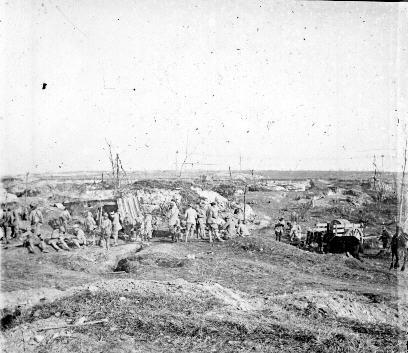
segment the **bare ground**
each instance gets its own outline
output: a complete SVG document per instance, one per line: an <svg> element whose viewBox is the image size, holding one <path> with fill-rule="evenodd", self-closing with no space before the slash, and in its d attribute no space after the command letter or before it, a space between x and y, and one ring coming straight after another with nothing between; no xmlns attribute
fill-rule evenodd
<svg viewBox="0 0 408 353"><path fill-rule="evenodd" d="M3 252L2 281L3 303L26 305L22 313L3 333L5 352L107 352L251 352L398 352L406 346L407 305L402 293L406 293L407 274L387 270L388 259L365 259L364 264L345 256L305 252L287 244L274 242L270 229L264 229L251 237L237 239L213 246L201 241L173 244L166 239L156 239L151 245L140 250L138 245L127 245L115 249L108 256L104 250L96 248L60 254L52 253L33 257L18 248ZM109 319L107 324L50 330L38 332L41 327L58 326L83 318L87 320ZM127 257L132 265L129 273L110 275L118 260Z"/></svg>

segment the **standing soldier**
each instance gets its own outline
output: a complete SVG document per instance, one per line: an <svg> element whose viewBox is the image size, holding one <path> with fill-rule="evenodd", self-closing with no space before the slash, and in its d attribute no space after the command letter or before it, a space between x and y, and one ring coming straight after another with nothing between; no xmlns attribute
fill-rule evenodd
<svg viewBox="0 0 408 353"><path fill-rule="evenodd" d="M21 224L21 216L20 211L18 207L16 207L12 212L12 216L11 231L12 237L16 237L20 235L21 234L20 230Z"/></svg>
<svg viewBox="0 0 408 353"><path fill-rule="evenodd" d="M5 237L4 223L5 219L4 218L5 213L2 207L0 207L0 239L7 241L7 239Z"/></svg>
<svg viewBox="0 0 408 353"><path fill-rule="evenodd" d="M4 219L3 225L4 229L4 234L6 241L7 245L8 244L12 234L12 230L13 216L11 209L12 208L8 208L4 213L3 217Z"/></svg>
<svg viewBox="0 0 408 353"><path fill-rule="evenodd" d="M299 241L301 238L301 227L298 223L294 222L290 231L289 235L290 239L290 242Z"/></svg>
<svg viewBox="0 0 408 353"><path fill-rule="evenodd" d="M45 253L48 252L45 242L41 234L41 230L40 228L43 222L43 216L41 211L33 204L30 204L31 211L29 215L29 219L31 227L31 234L29 233L27 237L27 245L30 253L34 253L34 240L37 236L40 241L39 246L40 250Z"/></svg>
<svg viewBox="0 0 408 353"><path fill-rule="evenodd" d="M281 217L278 222L275 226L275 234L276 240L280 242L284 231L285 225L284 219Z"/></svg>
<svg viewBox="0 0 408 353"><path fill-rule="evenodd" d="M387 230L385 226L383 226L382 229L382 233L380 237L379 236L379 240L383 241L382 242L383 248L385 250L389 247L390 241L392 237L388 230Z"/></svg>
<svg viewBox="0 0 408 353"><path fill-rule="evenodd" d="M196 226L197 214L196 210L193 208L191 204L189 204L184 216L186 220L185 240L186 243L188 239L188 237L192 238L194 234L194 230Z"/></svg>
<svg viewBox="0 0 408 353"><path fill-rule="evenodd" d="M112 223L108 217L108 213L104 212L100 227L101 227L101 245L103 248L103 243L105 243L107 251L108 250L110 249L110 238L112 234Z"/></svg>
<svg viewBox="0 0 408 353"><path fill-rule="evenodd" d="M219 237L218 230L218 208L216 208L216 204L215 202L211 202L210 206L207 210L206 215L206 222L210 230L210 234L209 232L210 238L209 240L211 244L213 241L213 236L218 240L222 242L225 241Z"/></svg>
<svg viewBox="0 0 408 353"><path fill-rule="evenodd" d="M196 226L197 238L199 237L202 239L206 238L205 237L205 222L206 224L205 217L205 213L201 205L198 205L197 210L197 217Z"/></svg>
<svg viewBox="0 0 408 353"><path fill-rule="evenodd" d="M60 217L63 228L64 227L66 233L68 230L68 223L71 219L72 218L69 211L64 207L64 208L63 212L62 212Z"/></svg>
<svg viewBox="0 0 408 353"><path fill-rule="evenodd" d="M114 241L113 247L114 246L118 246L118 233L122 228L121 223L120 225L119 213L117 212L112 211L110 214L112 222L112 234Z"/></svg>
<svg viewBox="0 0 408 353"><path fill-rule="evenodd" d="M298 220L298 215L296 211L293 211L290 216L290 220L292 223L296 223Z"/></svg>
<svg viewBox="0 0 408 353"><path fill-rule="evenodd" d="M173 201L171 201L170 206L171 204L171 207L168 213L169 225L169 231L171 232L172 240L173 241L177 240L176 239L176 236L175 227L180 224L179 215L179 211L177 206L175 202Z"/></svg>
<svg viewBox="0 0 408 353"><path fill-rule="evenodd" d="M152 215L149 213L148 212L145 216L144 221L144 237L146 241L148 241L152 239L153 229L152 220Z"/></svg>
<svg viewBox="0 0 408 353"><path fill-rule="evenodd" d="M85 230L91 237L92 241L91 241L94 246L96 241L95 236L95 230L97 227L95 219L93 217L91 212L87 212L87 215L84 222L85 226Z"/></svg>

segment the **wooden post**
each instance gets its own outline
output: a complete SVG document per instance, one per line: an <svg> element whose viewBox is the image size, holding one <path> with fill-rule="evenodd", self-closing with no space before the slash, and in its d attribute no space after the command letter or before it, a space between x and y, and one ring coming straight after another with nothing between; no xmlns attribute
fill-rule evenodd
<svg viewBox="0 0 408 353"><path fill-rule="evenodd" d="M246 220L246 199L247 185L245 185L244 192L244 210L243 208L244 216L244 223Z"/></svg>
<svg viewBox="0 0 408 353"><path fill-rule="evenodd" d="M104 181L104 174L102 171L101 180L102 184Z"/></svg>
<svg viewBox="0 0 408 353"><path fill-rule="evenodd" d="M405 142L404 157L404 161L402 173L402 178L401 182L399 202L400 202L399 209L399 214L398 221L400 225L402 223L403 211L404 196L405 182L406 167L407 161L407 155L408 141L408 137Z"/></svg>
<svg viewBox="0 0 408 353"><path fill-rule="evenodd" d="M117 181L116 179L117 188L119 189L120 185L119 170L119 156L120 155L116 154L116 177Z"/></svg>
<svg viewBox="0 0 408 353"><path fill-rule="evenodd" d="M25 206L27 206L27 194L28 182L28 178L29 172L26 172L25 185Z"/></svg>
<svg viewBox="0 0 408 353"><path fill-rule="evenodd" d="M229 171L230 179L232 179L232 175L231 168L229 165Z"/></svg>
<svg viewBox="0 0 408 353"><path fill-rule="evenodd" d="M375 153L373 157L374 174L373 179L374 183L373 187L375 191L376 189L377 173L376 158Z"/></svg>

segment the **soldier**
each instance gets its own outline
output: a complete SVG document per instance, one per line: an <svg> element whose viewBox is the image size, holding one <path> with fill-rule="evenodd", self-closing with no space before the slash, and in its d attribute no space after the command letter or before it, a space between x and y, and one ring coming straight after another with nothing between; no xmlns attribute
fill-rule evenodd
<svg viewBox="0 0 408 353"><path fill-rule="evenodd" d="M176 237L175 236L175 227L180 224L179 215L179 210L175 202L173 201L171 201L170 205L172 206L171 207L167 215L167 216L169 220L168 222L169 226L169 230L172 236L172 240L175 241Z"/></svg>
<svg viewBox="0 0 408 353"><path fill-rule="evenodd" d="M13 216L11 209L12 208L8 208L4 213L3 217L3 221L4 235L6 240L6 244L8 244L12 234L12 230Z"/></svg>
<svg viewBox="0 0 408 353"><path fill-rule="evenodd" d="M292 223L296 223L298 220L298 215L296 211L293 211L290 216L290 220Z"/></svg>
<svg viewBox="0 0 408 353"><path fill-rule="evenodd" d="M237 230L238 236L245 237L250 235L249 231L246 225L246 221L244 221L238 220L238 225Z"/></svg>
<svg viewBox="0 0 408 353"><path fill-rule="evenodd" d="M281 217L278 222L275 226L275 234L276 240L280 242L284 231L285 225L284 218Z"/></svg>
<svg viewBox="0 0 408 353"><path fill-rule="evenodd" d="M108 213L104 212L100 227L101 227L101 246L103 247L104 242L108 251L110 248L110 238L112 234L112 223L108 217Z"/></svg>
<svg viewBox="0 0 408 353"><path fill-rule="evenodd" d="M197 207L197 215L196 226L197 238L199 237L202 239L206 238L205 237L205 223L206 225L205 217L205 213L203 209L199 204Z"/></svg>
<svg viewBox="0 0 408 353"><path fill-rule="evenodd" d="M68 230L68 223L71 219L72 218L69 211L64 207L64 209L60 216L61 221L62 225L65 229L65 232L69 231Z"/></svg>
<svg viewBox="0 0 408 353"><path fill-rule="evenodd" d="M111 211L110 215L112 223L112 234L114 241L113 247L114 246L118 246L118 233L122 228L120 221L119 214L118 212Z"/></svg>
<svg viewBox="0 0 408 353"><path fill-rule="evenodd" d="M149 213L148 212L145 216L144 221L144 235L145 241L148 241L152 239L153 229L152 220L152 215Z"/></svg>
<svg viewBox="0 0 408 353"><path fill-rule="evenodd" d="M237 227L235 223L230 215L227 215L225 218L226 223L224 224L222 228L225 234L225 239L229 239L235 237L237 233L236 228Z"/></svg>
<svg viewBox="0 0 408 353"><path fill-rule="evenodd" d="M209 242L212 243L213 241L213 236L218 240L222 242L225 241L219 237L218 230L218 209L215 202L211 202L210 206L207 210L206 215L206 223L210 230L210 237Z"/></svg>
<svg viewBox="0 0 408 353"><path fill-rule="evenodd" d="M95 231L97 227L96 222L91 212L87 212L87 215L84 222L85 228L85 232L90 235L92 240L91 241L92 245L95 245L96 241L95 236Z"/></svg>
<svg viewBox="0 0 408 353"><path fill-rule="evenodd" d="M74 227L74 233L75 237L71 239L72 244L76 247L80 249L81 245L86 246L87 244L87 240L84 231L80 228L79 224L75 224Z"/></svg>
<svg viewBox="0 0 408 353"><path fill-rule="evenodd" d="M301 238L301 229L300 225L295 222L293 222L290 232L289 237L290 237L290 241L292 242L296 240L300 240Z"/></svg>
<svg viewBox="0 0 408 353"><path fill-rule="evenodd" d="M45 248L47 247L43 237L41 233L41 226L43 222L43 216L40 210L33 204L30 205L31 211L29 217L31 228L31 233L28 234L26 242L26 246L28 247L30 253L34 253L34 242L37 237L40 241L38 245L42 252L46 253L49 251Z"/></svg>
<svg viewBox="0 0 408 353"><path fill-rule="evenodd" d="M177 241L181 240L182 235L182 231L180 219L178 219L177 218L176 223L173 228L174 234L172 237L172 238L174 242L179 242Z"/></svg>
<svg viewBox="0 0 408 353"><path fill-rule="evenodd" d="M0 225L1 239L6 240L5 237L6 232L5 234L4 224L5 220L4 215L5 217L5 211L3 209L3 205L1 205L0 210Z"/></svg>
<svg viewBox="0 0 408 353"><path fill-rule="evenodd" d="M383 226L382 229L382 233L380 237L379 236L379 240L383 241L382 242L383 248L385 250L389 247L390 241L392 237L388 230L387 230L385 226Z"/></svg>
<svg viewBox="0 0 408 353"><path fill-rule="evenodd" d="M196 211L190 203L184 215L186 222L185 241L186 243L189 237L193 238L194 232L194 228L196 227L197 213Z"/></svg>
<svg viewBox="0 0 408 353"><path fill-rule="evenodd" d="M21 233L20 229L21 227L21 216L20 211L18 207L16 207L12 212L11 232L11 236L14 237L18 237Z"/></svg>
<svg viewBox="0 0 408 353"><path fill-rule="evenodd" d="M57 251L63 250L70 251L70 250L64 239L65 233L64 227L62 226L58 226L60 227L56 228L52 231L50 239L48 239L47 244L49 245Z"/></svg>

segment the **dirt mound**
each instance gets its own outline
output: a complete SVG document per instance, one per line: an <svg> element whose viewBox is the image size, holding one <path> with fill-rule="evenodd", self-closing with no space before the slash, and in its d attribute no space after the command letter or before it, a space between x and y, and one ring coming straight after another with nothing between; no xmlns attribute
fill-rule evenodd
<svg viewBox="0 0 408 353"><path fill-rule="evenodd" d="M44 288L39 288L28 290L18 290L2 294L1 303L2 308L10 307L14 307L15 305L30 306L36 303L44 302L48 301L52 301L64 295L66 292L60 290L55 288Z"/></svg>
<svg viewBox="0 0 408 353"><path fill-rule="evenodd" d="M132 255L139 251L144 247L141 243L131 243L123 245L125 246L112 247L108 253L105 249L97 247L75 250L70 251L72 252L63 252L53 253L43 259L48 262L50 262L69 270L79 271L89 273L102 273L112 269L117 263L119 259Z"/></svg>
<svg viewBox="0 0 408 353"><path fill-rule="evenodd" d="M217 283L201 283L203 284L198 284L203 290L207 291L216 298L220 301L230 306L244 311L260 309L263 306L261 301L250 300L242 293L237 292L225 287L224 287Z"/></svg>
<svg viewBox="0 0 408 353"><path fill-rule="evenodd" d="M129 273L137 273L137 272L141 265L156 265L160 267L171 268L178 268L190 265L190 259L186 258L182 258L173 256L166 253L159 253L150 253L134 256L136 255L130 256L120 260L119 261L114 271L123 271Z"/></svg>
<svg viewBox="0 0 408 353"><path fill-rule="evenodd" d="M370 323L397 324L398 316L404 315L406 321L408 317L407 311L398 310L398 306L392 307L386 304L386 298L380 295L374 296L371 295L363 296L347 292L316 290L308 290L301 292L297 292L285 295L277 296L276 301L285 307L298 310L301 314L306 316L323 317L329 316L366 323Z"/></svg>
<svg viewBox="0 0 408 353"><path fill-rule="evenodd" d="M7 341L6 341L3 336L0 342L2 347L8 349L4 351L9 353L20 352L35 352L37 351L48 342L53 339L67 337L73 337L73 335L64 330L58 332L52 331L37 332L39 330L50 327L56 327L66 325L65 321L54 316L46 319L40 319L31 324L25 324L7 331ZM8 343L12 342L12 344L6 344Z"/></svg>
<svg viewBox="0 0 408 353"><path fill-rule="evenodd" d="M146 295L164 295L177 296L181 298L184 296L193 296L202 295L206 297L211 297L226 306L239 310L254 310L262 308L262 303L258 300L253 300L243 293L238 291L234 291L219 284L214 282L193 283L180 279L173 281L157 281L126 279L114 279L110 280L96 282L85 288L93 292L101 291L118 292L131 292Z"/></svg>

